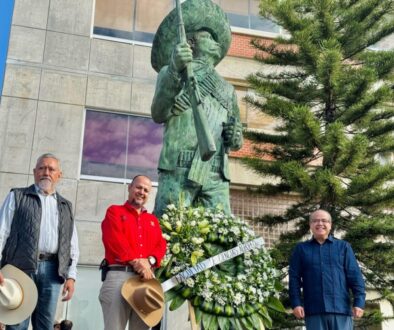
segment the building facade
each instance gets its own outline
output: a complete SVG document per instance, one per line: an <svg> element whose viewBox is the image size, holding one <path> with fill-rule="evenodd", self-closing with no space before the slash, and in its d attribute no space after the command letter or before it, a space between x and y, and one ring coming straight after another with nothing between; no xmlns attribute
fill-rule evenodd
<svg viewBox="0 0 394 330"><path fill-rule="evenodd" d="M157 75L150 65L151 42L161 19L175 6L172 0L5 0L14 6L4 73L0 107L0 200L4 198L12 187L22 187L33 183L32 171L38 156L47 152L55 153L62 161L63 178L58 190L73 203L81 250L75 296L68 305L59 304L59 317L72 319L77 329L102 329L101 311L97 297L101 284L98 266L103 256L100 225L108 205L123 203L127 197L127 185L135 174L143 173L157 180L156 166L161 146L162 126L153 123L149 115ZM249 43L250 38L257 36L269 40L281 33L281 29L271 22L258 18L258 0L215 0L228 15L232 26L233 40L228 56L216 67L220 74L235 86L239 99L242 121L245 127L271 130L274 124L272 119L255 112L242 102L242 98L248 91L245 76L263 68L253 58L254 53ZM262 179L241 164L238 157L250 153L250 146L247 142L242 149L230 158L232 211L248 220L265 213L282 213L297 197L270 198L250 195L245 188L260 184ZM256 227L270 245L279 234L279 228L268 231L263 228ZM157 183L148 205L148 209L152 211ZM269 66L262 69L270 70Z"/></svg>

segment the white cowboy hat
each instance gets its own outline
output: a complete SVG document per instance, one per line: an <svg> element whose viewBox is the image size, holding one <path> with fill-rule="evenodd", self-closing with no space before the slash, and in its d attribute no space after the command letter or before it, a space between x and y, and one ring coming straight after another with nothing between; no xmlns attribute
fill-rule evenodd
<svg viewBox="0 0 394 330"><path fill-rule="evenodd" d="M29 317L33 311L37 303L38 295L36 286L32 279L22 271L14 266L7 264L0 270L4 278L4 282L0 287L0 323L11 325L17 324L23 321Z"/></svg>
<svg viewBox="0 0 394 330"><path fill-rule="evenodd" d="M139 277L135 276L130 278L124 282L121 291L122 296L145 323L150 327L157 325L163 316L164 306L164 293L159 281L155 279L145 281L141 281Z"/></svg>

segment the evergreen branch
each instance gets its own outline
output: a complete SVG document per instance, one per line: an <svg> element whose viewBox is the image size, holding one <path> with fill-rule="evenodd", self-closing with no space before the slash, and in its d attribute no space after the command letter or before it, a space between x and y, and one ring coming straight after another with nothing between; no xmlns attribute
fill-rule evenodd
<svg viewBox="0 0 394 330"><path fill-rule="evenodd" d="M379 191L373 191L373 195L368 195L364 194L357 199L358 200L353 200L353 204L356 206L370 207L371 209L382 208L393 208L394 206L394 188L393 188L383 191L385 192Z"/></svg>
<svg viewBox="0 0 394 330"><path fill-rule="evenodd" d="M362 171L361 173L355 172L355 175L350 177L351 181L348 186L347 195L352 196L365 193L366 191L368 195L370 190L380 186L386 182L394 179L394 173L392 165L387 165L383 166L381 165L375 164L375 166L369 168Z"/></svg>
<svg viewBox="0 0 394 330"><path fill-rule="evenodd" d="M350 59L354 56L360 53L368 47L372 46L385 37L393 33L394 31L394 21L393 23L387 24L383 27L382 27L377 31L376 31L369 36L364 36L363 40L360 42L355 46L344 53L344 59Z"/></svg>
<svg viewBox="0 0 394 330"><path fill-rule="evenodd" d="M345 111L338 115L336 119L342 122L345 126L353 124L368 113L371 109L375 107L380 103L386 100L390 94L390 92L387 86L383 86L371 94L367 94L361 98L358 102L349 108Z"/></svg>
<svg viewBox="0 0 394 330"><path fill-rule="evenodd" d="M375 138L375 137L383 135L387 133L392 133L394 130L394 122L387 121L383 123L376 123L370 126L368 130L366 131L366 135L370 138Z"/></svg>
<svg viewBox="0 0 394 330"><path fill-rule="evenodd" d="M271 134L267 133L248 130L244 132L244 137L245 137L255 142L262 143L283 144L289 143L290 141L288 136L286 135Z"/></svg>
<svg viewBox="0 0 394 330"><path fill-rule="evenodd" d="M391 74L394 67L394 51L375 51L367 50L359 55L357 58L362 62L363 67L369 68L373 70L377 73L379 79L387 78Z"/></svg>
<svg viewBox="0 0 394 330"><path fill-rule="evenodd" d="M385 110L382 110L376 113L372 114L370 120L371 122L375 122L385 120L383 121L388 120L394 118L394 109L389 109Z"/></svg>
<svg viewBox="0 0 394 330"><path fill-rule="evenodd" d="M258 76L269 80L276 81L299 80L297 81L304 80L309 76L307 74L303 72L298 70L299 71L282 71L278 73L276 72L259 72L255 74L258 75Z"/></svg>
<svg viewBox="0 0 394 330"><path fill-rule="evenodd" d="M352 26L351 22L364 22L367 18L371 16L371 13L376 12L379 7L381 0L369 0L367 1L355 1L352 6L347 7L348 10L344 10L338 25L338 29L344 29L349 26ZM386 14L386 11L380 10L380 14L379 19ZM355 3L358 6L354 6ZM375 13L374 17L377 17ZM355 31L350 31L353 32Z"/></svg>

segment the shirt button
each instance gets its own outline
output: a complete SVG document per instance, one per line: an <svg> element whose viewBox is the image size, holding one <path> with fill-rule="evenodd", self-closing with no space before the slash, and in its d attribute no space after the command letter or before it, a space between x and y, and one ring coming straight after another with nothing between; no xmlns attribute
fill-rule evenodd
<svg viewBox="0 0 394 330"><path fill-rule="evenodd" d="M140 244L141 248L143 245L144 244Z"/></svg>
<svg viewBox="0 0 394 330"><path fill-rule="evenodd" d="M139 235L139 237L142 237L142 235Z"/></svg>

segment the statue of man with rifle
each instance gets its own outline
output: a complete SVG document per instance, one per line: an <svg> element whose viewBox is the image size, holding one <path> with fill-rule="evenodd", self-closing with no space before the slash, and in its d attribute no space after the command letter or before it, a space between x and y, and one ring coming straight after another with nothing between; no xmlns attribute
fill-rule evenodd
<svg viewBox="0 0 394 330"><path fill-rule="evenodd" d="M226 55L231 41L231 34L229 22L221 8L209 0L186 0L181 6L177 0L177 7L165 17L158 29L153 43L151 60L153 68L159 73L157 81L156 90L151 109L152 117L155 122L165 124L164 140L159 162L159 185L154 212L157 216L161 216L166 206L172 203L177 204L181 194L186 205L202 205L211 209L220 205L226 213L230 213L228 156L229 150L237 150L241 148L243 140L238 106L234 88L216 72L215 67Z"/></svg>

